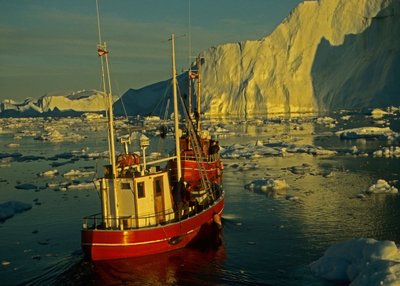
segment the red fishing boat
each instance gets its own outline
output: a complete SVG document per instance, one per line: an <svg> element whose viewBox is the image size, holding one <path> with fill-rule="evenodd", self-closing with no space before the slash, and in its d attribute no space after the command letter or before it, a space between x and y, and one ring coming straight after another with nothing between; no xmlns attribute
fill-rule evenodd
<svg viewBox="0 0 400 286"><path fill-rule="evenodd" d="M188 114L192 111L191 89L192 85L192 81L197 81L197 87L196 100L197 106L194 112L194 121L188 116L186 116L186 133L180 137L181 165L182 175L189 188L194 189L204 186L208 182L203 182L203 178L207 178L207 181L217 187L222 184L222 172L224 167L220 157L220 153L219 142L211 138L208 131L201 129L200 113L201 91L201 70L202 60L199 56L196 60L196 70L190 69L188 73L189 86L188 107ZM171 170L177 170L177 166L176 161L170 161ZM176 172L173 174L176 176Z"/></svg>
<svg viewBox="0 0 400 286"><path fill-rule="evenodd" d="M198 135L186 112L187 131L184 137L180 136L178 116L178 106L174 43L174 34L171 38L172 48L172 80L174 108L175 146L176 151L174 156L151 161L146 160L146 150L150 144L149 138L143 135L139 139L140 152L129 152L130 137L125 137L119 141L125 145L124 152L117 157L115 151L111 87L109 75L107 46L101 40L99 27L99 37L98 54L101 58L104 94L108 96L108 131L110 162L104 169L104 175L100 180L101 213L85 217L81 234L81 245L86 257L91 260L104 260L142 256L166 252L199 243L213 243L218 236L221 226L221 216L224 206L224 192L221 186L221 173L217 177L213 167L221 166L218 155L206 153L204 149L211 143ZM219 159L208 163L210 154Z"/></svg>

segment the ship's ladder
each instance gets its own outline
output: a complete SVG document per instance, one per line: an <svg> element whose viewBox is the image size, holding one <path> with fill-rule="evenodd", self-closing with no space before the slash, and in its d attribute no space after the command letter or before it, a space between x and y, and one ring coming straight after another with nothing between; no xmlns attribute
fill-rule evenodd
<svg viewBox="0 0 400 286"><path fill-rule="evenodd" d="M215 198L214 193L212 190L212 185L207 175L207 171L205 166L207 161L207 156L201 147L200 140L199 136L195 130L193 123L185 107L185 117L187 123L188 133L193 149L198 169L199 169L200 177L201 188L200 192L205 192L213 201ZM181 97L182 105L186 107L183 102Z"/></svg>

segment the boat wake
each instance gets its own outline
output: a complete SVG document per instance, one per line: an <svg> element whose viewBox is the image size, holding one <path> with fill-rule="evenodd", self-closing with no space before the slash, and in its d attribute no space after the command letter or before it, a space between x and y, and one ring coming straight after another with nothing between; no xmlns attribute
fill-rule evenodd
<svg viewBox="0 0 400 286"><path fill-rule="evenodd" d="M88 265L82 259L82 251L76 251L69 256L61 259L56 263L49 266L41 271L41 274L28 280L21 283L21 285L33 286L38 285L84 285L76 282L81 280L73 276L82 276L83 270L85 267L89 269ZM87 272L87 270L84 271Z"/></svg>

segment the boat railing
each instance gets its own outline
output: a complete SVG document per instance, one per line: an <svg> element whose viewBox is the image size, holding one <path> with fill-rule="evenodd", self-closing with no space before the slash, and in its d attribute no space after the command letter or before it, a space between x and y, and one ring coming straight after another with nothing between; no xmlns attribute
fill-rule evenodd
<svg viewBox="0 0 400 286"><path fill-rule="evenodd" d="M139 217L131 216L109 217L103 217L101 213L99 213L84 217L82 226L84 230L90 229L109 230L137 229L169 224L178 222L187 218L195 215L211 207L215 202L208 205L190 204L184 205L180 208L154 213L156 214L137 216ZM213 190L215 197L218 198L222 195L222 190Z"/></svg>
<svg viewBox="0 0 400 286"><path fill-rule="evenodd" d="M156 226L160 224L166 224L170 223L174 221L174 211L170 211L166 212L160 212L150 215L145 215L137 217L133 216L106 217L103 217L101 213L96 214L84 217L83 220L83 229L120 229L118 230L137 228L147 227L151 227Z"/></svg>

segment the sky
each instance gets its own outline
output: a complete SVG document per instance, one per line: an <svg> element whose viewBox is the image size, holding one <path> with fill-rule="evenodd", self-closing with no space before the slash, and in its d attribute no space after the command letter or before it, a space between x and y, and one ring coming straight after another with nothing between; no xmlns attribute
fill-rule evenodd
<svg viewBox="0 0 400 286"><path fill-rule="evenodd" d="M225 43L260 39L271 33L275 28L302 0L105 0L99 0L100 16L102 40L106 42L110 51L109 56L113 94L118 96L130 88L137 89L170 78L171 74L171 49L169 40L171 33L175 34L176 57L178 73L188 68L190 61L200 52L214 46ZM7 99L22 101L29 97L37 99L46 94L65 93L87 89L101 89L100 74L100 65L97 53L98 38L95 0L0 0L0 101Z"/></svg>

